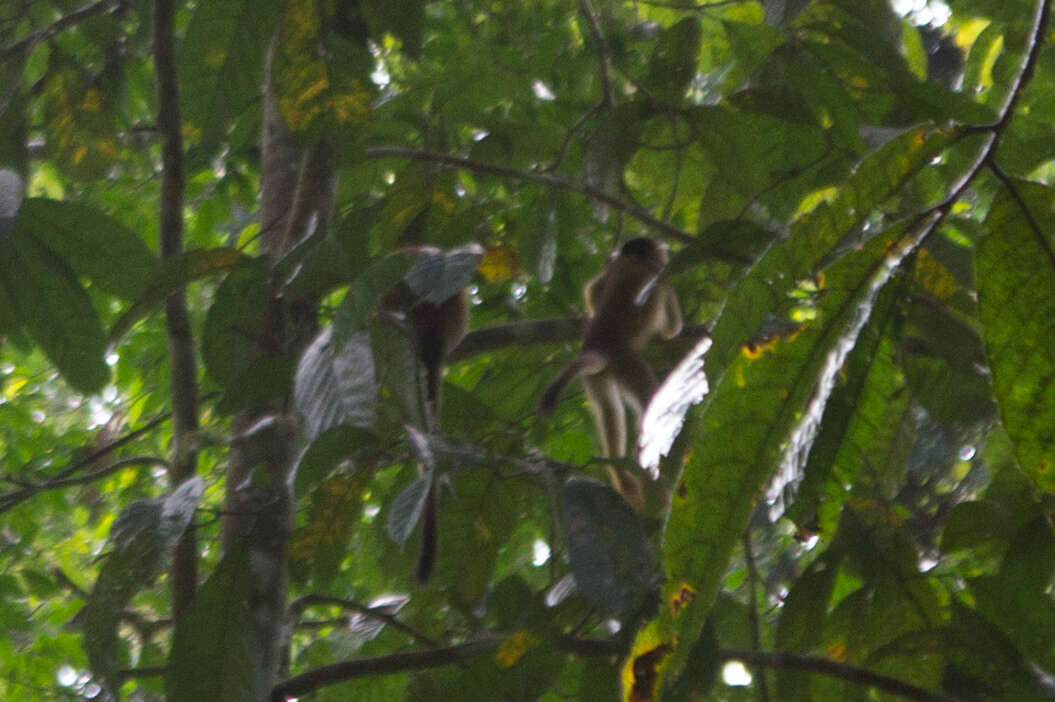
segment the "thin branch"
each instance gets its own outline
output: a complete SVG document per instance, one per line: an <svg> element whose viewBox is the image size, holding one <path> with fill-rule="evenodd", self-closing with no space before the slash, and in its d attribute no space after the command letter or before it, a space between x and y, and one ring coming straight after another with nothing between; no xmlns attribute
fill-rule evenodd
<svg viewBox="0 0 1055 702"><path fill-rule="evenodd" d="M383 606L373 607L351 600L316 594L309 594L301 597L290 604L289 609L294 620L299 619L305 609L315 605L335 606L339 608L356 612L370 618L376 619L406 634L416 641L431 648L437 648L439 644L425 634L399 620L389 610L391 606Z"/></svg>
<svg viewBox="0 0 1055 702"><path fill-rule="evenodd" d="M863 667L823 658L793 653L722 649L718 652L720 662L739 661L756 666L813 673L841 679L853 683L863 685L916 702L963 702L960 698L933 692L910 684L896 678L880 674Z"/></svg>
<svg viewBox="0 0 1055 702"><path fill-rule="evenodd" d="M25 489L35 493L78 485L87 484L112 474L122 469L134 466L156 466L169 467L169 462L161 456L133 456L117 460L101 468L81 476L57 479L35 484L26 485ZM0 500L7 499L4 495Z"/></svg>
<svg viewBox="0 0 1055 702"><path fill-rule="evenodd" d="M743 539L745 558L748 574L748 587L749 617L752 649L757 652L761 650L761 641L756 590L759 580L757 567L755 562L751 537L751 530L749 526L744 532ZM768 685L765 670L759 669L756 673L759 701L764 702L769 702Z"/></svg>
<svg viewBox="0 0 1055 702"><path fill-rule="evenodd" d="M577 340L581 338L587 319L579 317L563 317L559 318L534 319L490 326L472 331L463 340L448 356L449 361L462 360L483 352L514 346L531 344L554 343ZM678 343L678 340L693 341L710 334L711 326L704 324L686 325L673 343Z"/></svg>
<svg viewBox="0 0 1055 702"><path fill-rule="evenodd" d="M527 172L459 156L395 146L376 146L365 149L369 158L403 158L437 164L446 168L463 169L479 173L544 185L576 192L633 217L648 226L676 240L687 243L695 240L695 235L653 216L639 206L626 202L592 186L545 173ZM723 254L719 259L740 264L751 264L751 259L733 254Z"/></svg>
<svg viewBox="0 0 1055 702"><path fill-rule="evenodd" d="M609 75L608 62L609 62L607 45L604 39L599 22L589 0L579 0L579 11L586 19L586 24L597 51L599 67L598 71L601 83L602 96L599 106L601 109L610 107L615 104L614 92Z"/></svg>
<svg viewBox="0 0 1055 702"><path fill-rule="evenodd" d="M271 695L271 702L283 702L291 697L297 697L326 686L365 676L390 674L435 668L474 660L495 650L503 639L496 637L433 650L407 652L372 658L342 662L318 668L290 678L274 686Z"/></svg>
<svg viewBox="0 0 1055 702"><path fill-rule="evenodd" d="M155 0L153 18L153 41L158 103L157 127L162 139L162 177L159 222L160 251L162 260L178 257L183 253L183 209L185 173L174 37L175 0ZM174 458L170 472L170 482L176 486L197 472L197 451L186 438L198 428L197 384L194 345L184 289L168 294L165 303L166 322L171 360L171 391L172 397ZM194 531L188 528L175 547L172 568L173 613L176 617L189 606L197 585L197 546Z"/></svg>
<svg viewBox="0 0 1055 702"><path fill-rule="evenodd" d="M30 34L0 50L0 61L5 60L21 52L31 50L36 44L45 41L87 19L108 10L117 8L120 3L113 0L98 0L97 2L87 5L64 16L42 29Z"/></svg>

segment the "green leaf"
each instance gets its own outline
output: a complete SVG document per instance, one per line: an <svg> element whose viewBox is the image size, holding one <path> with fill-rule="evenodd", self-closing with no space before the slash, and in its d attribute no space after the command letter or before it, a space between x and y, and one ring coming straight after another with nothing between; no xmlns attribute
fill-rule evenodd
<svg viewBox="0 0 1055 702"><path fill-rule="evenodd" d="M23 204L19 217L19 227L36 238L63 259L78 276L86 278L101 289L125 300L134 299L143 293L158 270L158 260L138 235L107 215L84 205L40 198L29 198Z"/></svg>
<svg viewBox="0 0 1055 702"><path fill-rule="evenodd" d="M309 494L343 459L357 454L368 453L380 449L379 436L372 431L363 428L344 425L338 425L323 432L311 442L299 460L295 480L295 494L299 496Z"/></svg>
<svg viewBox="0 0 1055 702"><path fill-rule="evenodd" d="M363 9L369 21L372 35L379 37L386 31L401 39L403 52L413 58L419 58L423 39L425 16L425 0L364 0Z"/></svg>
<svg viewBox="0 0 1055 702"><path fill-rule="evenodd" d="M107 336L108 343L114 344L137 322L145 317L171 293L183 288L192 281L225 272L248 263L251 259L233 248L219 247L221 248L192 250L161 262L160 268L147 289L116 321Z"/></svg>
<svg viewBox="0 0 1055 702"><path fill-rule="evenodd" d="M667 671L678 676L689 652L685 641L695 641L703 626L735 543L745 528L759 493L776 473L766 495L772 512L777 513L797 484L839 369L873 310L876 297L903 256L917 244L920 231L906 237L899 226L828 268L825 295L816 307L816 319L784 338L779 333L761 345L746 345L725 370L718 356L719 378L711 376L712 349L704 361L712 386L698 431L709 439L692 453L673 499L666 533L665 572L667 598L687 587L696 597L683 614L662 610L660 617L638 635L639 647L654 637L676 636L679 642ZM738 292L755 295L755 307L770 298L775 275L766 268L778 260L779 249L770 252L739 286ZM779 267L782 271L795 270L791 261L783 260ZM677 634L666 634L667 627L676 627ZM800 257L802 250L786 251ZM716 328L715 346L721 342ZM728 304L723 319L734 306Z"/></svg>
<svg viewBox="0 0 1055 702"><path fill-rule="evenodd" d="M249 606L252 579L248 548L240 548L226 555L196 594L189 608L176 622L165 678L165 696L172 702L195 701L208 699L220 702L250 702L256 699L253 682L258 677L254 668L254 626Z"/></svg>
<svg viewBox="0 0 1055 702"><path fill-rule="evenodd" d="M92 669L114 694L119 688L118 671L121 667L118 628L122 613L130 600L140 589L150 584L160 571L169 553L192 519L204 489L204 481L198 476L184 482L166 498L153 500L138 500L128 505L113 523L108 542L110 550L83 612L84 644Z"/></svg>
<svg viewBox="0 0 1055 702"><path fill-rule="evenodd" d="M818 510L828 491L829 480L834 473L840 484L853 484L861 470L883 474L886 464L900 465L908 449L901 430L910 408L911 394L903 391L904 382L896 362L895 334L896 302L904 294L904 285L894 281L881 292L871 319L862 332L841 373L843 380L834 390L825 410L817 438L810 452L802 482L795 501L788 510L788 516L800 525L810 524L818 515Z"/></svg>
<svg viewBox="0 0 1055 702"><path fill-rule="evenodd" d="M368 336L365 332L352 336L346 343L340 344L333 340L332 326L321 332L301 356L294 378L293 406L303 419L305 437L310 442L327 430L341 424L369 428L374 423L377 400L376 374Z"/></svg>
<svg viewBox="0 0 1055 702"><path fill-rule="evenodd" d="M16 317L26 328L33 339L72 386L82 393L89 394L99 391L109 380L110 372L104 361L106 346L101 323L88 295L78 282L73 271L59 258L19 224L10 238L0 238L0 283Z"/></svg>
<svg viewBox="0 0 1055 702"><path fill-rule="evenodd" d="M227 385L246 370L257 353L263 333L264 319L272 298L272 292L263 265L254 265L232 271L218 287L206 318L202 336L202 356L209 374L221 383Z"/></svg>
<svg viewBox="0 0 1055 702"><path fill-rule="evenodd" d="M374 61L366 44L366 36L352 36L359 30L351 25L357 18L335 17L336 7L319 0L309 0L286 8L274 55L272 70L273 85L279 97L279 110L287 126L305 142L313 143L325 136L344 137L351 145L360 137L362 128L370 121L376 88L370 77L374 67ZM349 3L339 9L343 11L356 6Z"/></svg>
<svg viewBox="0 0 1055 702"><path fill-rule="evenodd" d="M680 102L696 72L697 57L700 50L702 34L699 20L694 17L686 17L665 30L661 35L654 49L649 62L648 72L643 81L648 93L657 99L672 102Z"/></svg>
<svg viewBox="0 0 1055 702"><path fill-rule="evenodd" d="M433 482L433 478L431 474L419 477L412 482L398 494L389 507L386 526L389 537L398 543L403 543L408 539L419 522L423 513L427 496Z"/></svg>
<svg viewBox="0 0 1055 702"><path fill-rule="evenodd" d="M476 244L443 251L428 248L419 250L412 266L406 274L404 279L407 285L414 293L435 305L440 305L468 285L479 264L483 254L483 248Z"/></svg>
<svg viewBox="0 0 1055 702"><path fill-rule="evenodd" d="M235 0L231 2L208 2L196 6L179 51L179 71L184 127L192 135L200 135L199 146L211 153L227 135L227 129L246 109L258 105L265 53L283 4L278 0L255 2L249 0Z"/></svg>
<svg viewBox="0 0 1055 702"><path fill-rule="evenodd" d="M216 411L222 414L232 414L240 410L265 406L269 401L287 397L292 391L294 375L298 359L292 354L284 354L279 356L263 356L255 358L239 373L233 376L227 384L224 394L216 406Z"/></svg>
<svg viewBox="0 0 1055 702"><path fill-rule="evenodd" d="M48 69L43 86L45 100L44 121L45 142L50 157L72 176L81 180L94 180L102 177L115 162L120 152L115 129L117 122L115 93L117 86L110 84L105 75L97 77L90 74L70 57L57 50L50 54Z"/></svg>
<svg viewBox="0 0 1055 702"><path fill-rule="evenodd" d="M339 341L346 340L351 335L365 327L367 322L376 311L384 295L403 279L412 264L408 256L397 255L385 257L374 262L363 271L352 283L337 309L334 316L334 336Z"/></svg>
<svg viewBox="0 0 1055 702"><path fill-rule="evenodd" d="M1051 319L1055 319L1055 249L1050 231L1034 231L1027 214L1036 222L1047 223L1049 213L1055 204L1055 189L1038 184L1017 182L1015 188L1022 201L1021 205L1006 188L1002 188L985 222L991 232L978 247L976 267L982 333L992 376L993 390L1004 427L1011 438L1022 470L1044 490L1055 488L1055 435L1049 429L1055 425L1055 383L1049 382L1055 375L1055 347L1050 342Z"/></svg>
<svg viewBox="0 0 1055 702"><path fill-rule="evenodd" d="M776 634L775 645L777 650L808 653L821 644L829 605L838 572L844 556L842 546L834 545L811 564L796 580L785 599ZM777 690L780 699L807 699L809 695L809 680L805 675L788 670L779 670L776 677Z"/></svg>
<svg viewBox="0 0 1055 702"><path fill-rule="evenodd" d="M578 590L604 614L623 619L638 612L658 583L658 575L654 553L635 514L618 493L602 483L584 478L572 478L565 483L562 497L561 518L568 544L572 571L575 577Z"/></svg>

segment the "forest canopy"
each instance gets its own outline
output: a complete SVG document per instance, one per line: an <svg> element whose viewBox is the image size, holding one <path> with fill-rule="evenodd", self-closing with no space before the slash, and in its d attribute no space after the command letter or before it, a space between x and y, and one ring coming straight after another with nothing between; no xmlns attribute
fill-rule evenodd
<svg viewBox="0 0 1055 702"><path fill-rule="evenodd" d="M5 0L0 6L0 698L26 700L685 700L1041 700L1055 698L1055 536L1052 519L1055 466L1055 53L1050 0L607 0L504 2L474 0ZM627 455L604 455L582 381L571 381L547 417L536 412L543 391L580 352L593 281L623 245L647 236L670 255L624 308L630 320L662 289L676 295L685 324L674 338L650 340L642 354L661 382L646 409L630 415ZM468 333L445 315L444 344L419 314L464 299Z"/></svg>

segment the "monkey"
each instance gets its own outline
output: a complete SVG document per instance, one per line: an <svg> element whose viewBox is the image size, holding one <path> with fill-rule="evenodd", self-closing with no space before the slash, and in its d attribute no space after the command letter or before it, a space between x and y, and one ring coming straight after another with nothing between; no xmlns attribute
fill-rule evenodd
<svg viewBox="0 0 1055 702"><path fill-rule="evenodd" d="M584 297L589 316L581 351L543 392L538 407L539 416L546 416L552 412L564 387L581 374L603 455L611 459L626 456L628 406L638 418L659 385L655 373L639 351L655 334L669 340L680 333L683 323L680 307L673 287L659 278L668 261L667 250L651 239L642 237L627 241L599 275L589 281L584 288ZM643 503L641 483L630 472L610 464L606 467L613 487L639 510Z"/></svg>
<svg viewBox="0 0 1055 702"><path fill-rule="evenodd" d="M405 280L401 280L382 297L378 309L378 316L394 322L409 335L412 351L425 371L424 406L425 428L430 432L438 429L441 400L442 376L448 354L467 335L469 319L469 302L466 290L462 288L440 303L435 304L413 290ZM422 517L422 541L415 572L415 581L420 586L426 584L435 569L438 546L438 520L436 490L434 485L430 485L425 501ZM436 247L420 246L400 250L392 255L407 254L443 255Z"/></svg>

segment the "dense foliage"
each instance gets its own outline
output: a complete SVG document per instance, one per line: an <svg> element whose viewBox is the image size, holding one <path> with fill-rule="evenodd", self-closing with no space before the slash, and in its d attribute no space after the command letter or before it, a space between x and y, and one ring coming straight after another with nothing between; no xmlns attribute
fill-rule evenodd
<svg viewBox="0 0 1055 702"><path fill-rule="evenodd" d="M1050 492L1055 486L1055 64L1049 0L775 0L757 1L205 0L177 5L172 28L166 0L5 0L0 7L0 689L3 699L266 700L260 676L278 699L652 700L1050 699L1055 696L1055 549ZM578 350L583 286L621 242L640 235L664 241L687 326L678 340L650 345L647 358L669 379L649 409L640 461L659 470L639 513L608 488L587 405L577 384L545 422L534 416L540 391ZM421 408L421 374L403 334L375 313L380 297L403 277L439 299L469 283L473 330L453 355L445 378L441 432L428 432ZM412 584L424 500L431 485L440 494L439 566L426 587ZM279 152L267 133L270 104L294 139L277 182L264 172ZM391 251L424 242L450 251L415 267ZM330 207L300 205L326 188L313 152L338 174ZM262 214L281 195L287 240L271 246L275 225ZM257 446L266 454L237 482L226 467ZM265 626L266 589L277 590L280 627ZM235 519L256 523L247 547L230 529ZM263 469L280 454L290 460L286 476Z"/></svg>

